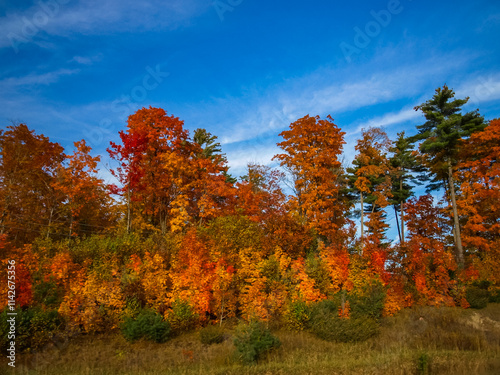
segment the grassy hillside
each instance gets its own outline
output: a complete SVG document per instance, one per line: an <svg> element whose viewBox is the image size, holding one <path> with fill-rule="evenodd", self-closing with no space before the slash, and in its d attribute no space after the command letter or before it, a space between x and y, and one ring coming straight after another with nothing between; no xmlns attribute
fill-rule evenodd
<svg viewBox="0 0 500 375"><path fill-rule="evenodd" d="M141 341L129 343L118 332L102 335L80 335L66 342L56 340L38 353L25 354L18 357L16 372L10 370L2 363L1 373L91 375L118 374L280 374L456 374L500 374L500 304L489 304L487 308L480 310L453 308L417 307L405 310L395 317L384 318L380 332L377 336L361 343L340 343L324 341L307 332L294 332L286 330L278 324L271 324L272 333L280 339L282 345L253 365L242 365L233 356L234 349L233 340L236 322L228 322L224 327L224 340L221 344L201 345L199 331L192 331L174 338L163 344Z"/></svg>

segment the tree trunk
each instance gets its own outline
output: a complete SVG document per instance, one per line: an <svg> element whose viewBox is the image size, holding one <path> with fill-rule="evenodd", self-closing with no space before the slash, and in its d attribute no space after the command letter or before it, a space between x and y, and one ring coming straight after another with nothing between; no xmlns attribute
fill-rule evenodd
<svg viewBox="0 0 500 375"><path fill-rule="evenodd" d="M463 247L462 247L460 230L458 213L456 201L455 192L454 182L451 164L448 167L448 180L450 192L451 204L452 202L453 216L455 241L456 259L458 265L461 270L464 266L464 260Z"/></svg>
<svg viewBox="0 0 500 375"><path fill-rule="evenodd" d="M52 208L51 207L50 211L48 224L47 229L46 239L49 239L50 235L50 231L52 220L53 213L54 209Z"/></svg>
<svg viewBox="0 0 500 375"><path fill-rule="evenodd" d="M405 222L404 221L404 201L402 201L401 204L401 211L400 215L401 225L401 244L404 244L405 240L404 229Z"/></svg>
<svg viewBox="0 0 500 375"><path fill-rule="evenodd" d="M400 243L402 243L402 239L400 227L399 222L398 214L396 206L394 205L395 218L396 220L397 228L400 241Z"/></svg>
<svg viewBox="0 0 500 375"><path fill-rule="evenodd" d="M360 196L361 212L361 244L363 247L364 235L364 209L363 194L364 193L360 192Z"/></svg>
<svg viewBox="0 0 500 375"><path fill-rule="evenodd" d="M128 184L127 191L127 234L130 233L131 220L130 215L131 212L130 207L130 184Z"/></svg>
<svg viewBox="0 0 500 375"><path fill-rule="evenodd" d="M221 328L223 319L224 313L224 309L225 305L224 307L225 298L223 296L222 298L221 305L220 322L219 326L220 326Z"/></svg>
<svg viewBox="0 0 500 375"><path fill-rule="evenodd" d="M4 223L4 219L6 215L6 211L3 211L2 216L0 220L0 234L4 234L5 228Z"/></svg>
<svg viewBox="0 0 500 375"><path fill-rule="evenodd" d="M161 233L164 234L167 232L167 213L165 212L160 212L160 225Z"/></svg>
<svg viewBox="0 0 500 375"><path fill-rule="evenodd" d="M341 307L342 317L346 316L345 315L346 296L346 290L344 289L342 289L341 300Z"/></svg>
<svg viewBox="0 0 500 375"><path fill-rule="evenodd" d="M69 238L73 237L72 236L73 220L73 215L71 215L70 219L69 234Z"/></svg>
<svg viewBox="0 0 500 375"><path fill-rule="evenodd" d="M400 208L401 212L400 216L401 224L401 235L400 240L401 244L404 244L404 204L404 200L402 200L400 204ZM403 189L403 181L401 177L400 184L400 191L404 190Z"/></svg>

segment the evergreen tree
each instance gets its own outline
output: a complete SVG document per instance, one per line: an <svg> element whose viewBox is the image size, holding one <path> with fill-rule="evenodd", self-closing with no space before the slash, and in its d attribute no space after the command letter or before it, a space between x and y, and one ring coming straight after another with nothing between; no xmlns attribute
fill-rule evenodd
<svg viewBox="0 0 500 375"><path fill-rule="evenodd" d="M361 207L360 213L361 219L361 239L364 244L365 230L365 225L368 226L368 232L372 238L377 238L383 241L385 232L388 226L384 221L386 216L385 209L389 203L388 199L391 195L391 178L390 173L391 167L387 157L387 153L391 143L385 132L380 128L370 128L362 131L362 138L358 140L355 148L358 152L353 162L354 167L347 169L351 188L351 193L358 196ZM369 217L369 221L365 224L365 215Z"/></svg>
<svg viewBox="0 0 500 375"><path fill-rule="evenodd" d="M198 144L199 144L202 150L201 156L213 160L217 158L221 159L219 160L225 162L227 161L225 154L220 153L222 151L220 142L216 142L218 137L206 131L206 129L199 128L194 131L193 141ZM228 166L222 172L225 178L225 181L231 184L235 184L238 180L228 173Z"/></svg>
<svg viewBox="0 0 500 375"><path fill-rule="evenodd" d="M193 138L194 142L200 145L202 151L202 155L207 158L214 159L218 155L222 156L221 151L221 144L218 142L216 142L217 136L213 135L202 128L199 128L195 130Z"/></svg>
<svg viewBox="0 0 500 375"><path fill-rule="evenodd" d="M418 162L414 151L413 150L413 145L409 138L405 138L405 131L397 134L397 139L393 142L393 146L388 150L394 154L389 160L392 168L392 196L391 203L394 208L400 243L404 245L404 229L405 225L404 216L404 203L413 195L412 184L420 185L422 180L421 176L415 177L412 172L421 172L423 168ZM401 223L399 226L398 211L400 212L400 219Z"/></svg>
<svg viewBox="0 0 500 375"><path fill-rule="evenodd" d="M448 199L451 204L453 213L453 229L456 261L460 268L464 266L464 255L461 240L459 220L456 201L455 184L453 174L458 162L458 153L461 140L467 138L473 133L484 129L486 125L483 118L476 110L461 115L461 108L470 98L454 99L455 93L444 84L443 88L437 88L433 98L420 105L415 107L415 110L422 110L427 121L423 124L416 127L419 133L411 138L412 141L423 141L419 147L424 163L434 176L430 189L442 187L446 190Z"/></svg>

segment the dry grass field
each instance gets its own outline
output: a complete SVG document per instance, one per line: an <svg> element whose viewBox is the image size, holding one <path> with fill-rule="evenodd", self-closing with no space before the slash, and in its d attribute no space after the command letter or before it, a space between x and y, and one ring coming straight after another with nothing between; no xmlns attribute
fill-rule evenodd
<svg viewBox="0 0 500 375"><path fill-rule="evenodd" d="M68 345L51 345L39 353L23 354L18 357L16 369L10 369L2 363L1 373L53 375L95 375L128 374L132 375L161 374L235 374L239 375L254 374L318 375L325 374L500 374L500 304L492 304L481 310L450 308L419 307L405 310L395 317L384 318L379 335L362 343L338 343L324 341L307 332L290 332L278 326L272 332L281 340L281 346L253 365L242 365L235 360L232 354L234 350L233 341L234 326L229 323L224 327L225 339L221 344L203 345L200 341L198 331L192 331L174 338L163 344L141 341L130 344L118 333L93 336L79 336L71 340Z"/></svg>

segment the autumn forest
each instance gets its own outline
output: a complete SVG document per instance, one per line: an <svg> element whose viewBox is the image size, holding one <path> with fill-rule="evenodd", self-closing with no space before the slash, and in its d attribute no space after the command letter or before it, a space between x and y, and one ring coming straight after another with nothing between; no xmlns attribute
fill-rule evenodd
<svg viewBox="0 0 500 375"><path fill-rule="evenodd" d="M431 98L414 109L424 116L410 137L403 131L391 140L382 128L363 129L355 146L354 162L344 163L345 132L329 117L302 116L281 133L280 153L273 157L279 168L249 163L245 176L232 176L217 136L199 128L191 135L180 119L159 108L143 108L129 116L126 129L119 133L121 142L109 144L108 155L113 161L113 185L99 177L99 158L82 139L71 154L24 123L7 126L0 134L0 257L4 271L14 259L16 274L15 302L0 298L0 311L20 311L28 317L33 334L18 341L18 352L40 348L61 328L82 334L119 331L132 340L148 336L130 327L142 318L158 329L150 335L155 341L196 328L218 326L231 319L267 324L278 321L291 330L311 329L323 338L343 341L362 340L374 334L381 318L395 315L413 306L455 306L465 308L500 299L500 119L485 120L478 111L466 112L462 109L468 99L459 99L446 85L437 89ZM326 309L334 314L337 327L345 327L333 336L315 325ZM7 272L1 271L1 296L8 294ZM398 236L397 242L387 234L390 229ZM347 320L363 331L354 332Z"/></svg>

